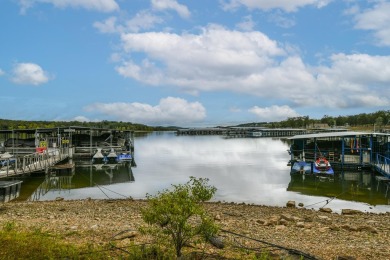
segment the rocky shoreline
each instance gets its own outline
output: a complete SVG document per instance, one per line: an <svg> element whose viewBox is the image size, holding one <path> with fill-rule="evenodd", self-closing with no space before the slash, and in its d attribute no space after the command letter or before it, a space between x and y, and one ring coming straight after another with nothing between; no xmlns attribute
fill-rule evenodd
<svg viewBox="0 0 390 260"><path fill-rule="evenodd" d="M217 202L204 204L208 212L212 215L223 231L218 235L225 241L236 241L231 234L240 234L240 244L248 248L257 248L266 246L263 242L282 247L298 250L321 259L390 259L390 248L388 243L390 235L390 213L365 213L353 210L343 210L342 214L333 213L328 208L318 211L301 208L290 205L290 207L277 207ZM74 243L85 243L89 242L103 244L113 239L118 239L118 234L122 234L121 239L124 244L129 239L136 241L146 239L137 233L138 226L144 224L139 210L147 205L145 200L96 200L88 199L83 200L68 201L62 200L42 202L15 202L4 204L0 207L0 223L3 227L6 223L13 222L21 230L29 230L38 229L55 234L62 234L65 240ZM233 249L227 247L220 249L212 247L207 250L212 253L229 255L228 251ZM124 232L131 232L127 235L123 236Z"/></svg>

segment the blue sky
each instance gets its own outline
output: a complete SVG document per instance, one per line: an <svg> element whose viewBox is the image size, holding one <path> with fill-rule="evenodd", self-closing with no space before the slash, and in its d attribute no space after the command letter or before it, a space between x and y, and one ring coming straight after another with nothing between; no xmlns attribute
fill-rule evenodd
<svg viewBox="0 0 390 260"><path fill-rule="evenodd" d="M325 115L336 116L388 110L390 106L390 1L318 0L80 0L5 0L0 2L0 20L2 27L0 34L0 118L24 120L89 121L110 120L156 125L201 126L228 125L248 122L279 121L298 115L319 119Z"/></svg>

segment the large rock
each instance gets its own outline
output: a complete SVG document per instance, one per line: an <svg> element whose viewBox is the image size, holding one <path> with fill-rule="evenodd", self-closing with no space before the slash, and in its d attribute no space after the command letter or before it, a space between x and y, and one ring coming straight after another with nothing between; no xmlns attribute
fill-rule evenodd
<svg viewBox="0 0 390 260"><path fill-rule="evenodd" d="M345 224L347 225L342 225L341 228L342 228L349 231L358 231L358 228L356 226Z"/></svg>
<svg viewBox="0 0 390 260"><path fill-rule="evenodd" d="M209 242L215 247L219 249L223 249L225 246L225 245L222 238L221 237L213 236L209 238Z"/></svg>
<svg viewBox="0 0 390 260"><path fill-rule="evenodd" d="M283 225L276 225L275 228L276 231L282 231L286 229L287 229L287 227Z"/></svg>
<svg viewBox="0 0 390 260"><path fill-rule="evenodd" d="M364 226L359 226L357 229L360 231L365 231L373 233L378 233L378 230L374 227L367 225L362 225Z"/></svg>
<svg viewBox="0 0 390 260"><path fill-rule="evenodd" d="M342 212L340 212L344 215L352 215L362 213L362 211L351 209L342 209Z"/></svg>
<svg viewBox="0 0 390 260"><path fill-rule="evenodd" d="M285 219L280 219L278 222L279 225L282 225L287 226L289 222Z"/></svg>
<svg viewBox="0 0 390 260"><path fill-rule="evenodd" d="M284 220L282 219L289 221L293 221L294 220L292 216L288 214L281 214L280 216L280 220Z"/></svg>
<svg viewBox="0 0 390 260"><path fill-rule="evenodd" d="M332 213L332 209L328 208L320 208L319 211L322 212L328 213Z"/></svg>
<svg viewBox="0 0 390 260"><path fill-rule="evenodd" d="M338 256L337 255L336 260L356 260L356 258L351 256Z"/></svg>
<svg viewBox="0 0 390 260"><path fill-rule="evenodd" d="M129 238L133 238L139 235L139 232L135 230L127 230L129 231L125 231L118 234L114 236L114 240L121 240Z"/></svg>
<svg viewBox="0 0 390 260"><path fill-rule="evenodd" d="M331 219L327 216L320 215L317 217L321 220L326 221L330 221Z"/></svg>
<svg viewBox="0 0 390 260"><path fill-rule="evenodd" d="M305 227L305 223L303 222L297 222L296 225L296 227L303 228Z"/></svg>
<svg viewBox="0 0 390 260"><path fill-rule="evenodd" d="M290 207L295 208L296 206L296 202L294 201L288 201L286 205L288 207Z"/></svg>

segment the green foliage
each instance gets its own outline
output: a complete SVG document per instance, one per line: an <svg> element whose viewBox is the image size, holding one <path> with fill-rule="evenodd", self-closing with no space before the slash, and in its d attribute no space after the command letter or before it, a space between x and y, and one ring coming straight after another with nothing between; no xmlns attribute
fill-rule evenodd
<svg viewBox="0 0 390 260"><path fill-rule="evenodd" d="M83 246L69 244L65 243L58 237L46 232L43 232L39 229L35 229L30 232L19 231L15 223L13 222L8 222L3 225L3 229L0 232L0 246L2 249L0 252L0 259L108 259L112 254L112 250L108 250L100 246L91 245Z"/></svg>
<svg viewBox="0 0 390 260"><path fill-rule="evenodd" d="M89 122L67 121L34 121L14 120L0 119L0 130L27 129L46 128L67 127L76 126L96 128L102 128L122 130L147 131L151 131L155 130L154 128L146 125L140 124L134 124L130 122L125 122L109 121L105 120L98 122Z"/></svg>
<svg viewBox="0 0 390 260"><path fill-rule="evenodd" d="M218 227L215 225L214 220L207 215L202 203L211 199L216 191L216 187L208 185L208 178L200 178L190 177L190 179L186 184L172 185L174 190L165 190L154 196L147 194L148 206L140 212L143 219L149 226L140 230L163 239L162 241L170 241L170 245L174 247L177 258L181 256L181 250L186 244L203 242L218 232Z"/></svg>
<svg viewBox="0 0 390 260"><path fill-rule="evenodd" d="M173 258L172 255L158 247L158 245L133 245L127 250L128 254L127 253L126 259L137 260L147 260L151 259L156 260L169 260Z"/></svg>
<svg viewBox="0 0 390 260"><path fill-rule="evenodd" d="M309 127L314 124L326 124L330 127L335 126L363 126L372 125L390 126L390 110L381 110L368 114L364 113L355 115L339 116L336 117L325 115L320 119L312 119L307 116L290 117L285 120L277 122L256 122L236 125L240 127L258 127L281 128L302 128ZM0 119L0 130L27 129L65 127L76 126L96 128L102 128L122 130L145 131L174 131L179 128L175 126L168 126L164 127L160 126L154 126L154 127L141 124L136 124L129 122L103 120L99 122L60 121L30 121L18 120Z"/></svg>
<svg viewBox="0 0 390 260"><path fill-rule="evenodd" d="M278 122L268 122L252 123L237 125L243 127L258 127L281 128L302 128L309 127L313 124L326 124L330 127L337 126L364 126L368 125L373 126L374 124L379 125L390 125L390 110L382 110L368 114L364 113L355 115L340 116L334 117L328 115L324 115L321 119L312 119L307 116L291 117L285 120Z"/></svg>
<svg viewBox="0 0 390 260"><path fill-rule="evenodd" d="M16 227L16 226L15 222L7 222L3 224L3 230L9 232L15 229Z"/></svg>

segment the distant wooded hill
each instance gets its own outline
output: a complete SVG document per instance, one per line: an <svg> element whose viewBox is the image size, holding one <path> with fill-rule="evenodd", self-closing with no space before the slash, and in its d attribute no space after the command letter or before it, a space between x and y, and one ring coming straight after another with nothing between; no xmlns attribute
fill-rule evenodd
<svg viewBox="0 0 390 260"><path fill-rule="evenodd" d="M314 128L318 125L332 127L360 127L375 128L378 130L382 128L390 128L390 110L382 110L372 113L365 113L354 115L333 117L331 116L325 115L320 119L311 119L309 116L293 117L287 119L279 122L255 122L237 125L240 127L258 127L281 128ZM78 126L96 128L102 128L122 130L145 131L156 131L177 130L179 127L171 126L167 127L157 126L149 126L141 124L135 124L130 122L114 121L109 121L105 120L98 122L60 121L32 121L16 120L0 119L0 130L25 129L48 128Z"/></svg>
<svg viewBox="0 0 390 260"><path fill-rule="evenodd" d="M312 119L308 116L294 117L289 118L286 120L278 122L264 122L241 124L237 126L244 127L259 127L282 128L290 127L295 128L307 128L314 127L321 124L330 127L355 127L359 126L364 127L374 127L374 125L379 129L382 127L390 127L390 110L383 110L372 113L364 113L355 115L343 116L331 117L333 116L324 115L322 119Z"/></svg>
<svg viewBox="0 0 390 260"><path fill-rule="evenodd" d="M171 127L154 127L141 124L136 124L128 122L116 121L108 121L104 120L99 122L94 122L64 121L32 121L16 120L0 119L0 130L26 129L51 128L77 126L95 128L101 128L122 130L145 131L167 130L171 130ZM175 130L176 128L172 129Z"/></svg>

